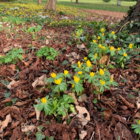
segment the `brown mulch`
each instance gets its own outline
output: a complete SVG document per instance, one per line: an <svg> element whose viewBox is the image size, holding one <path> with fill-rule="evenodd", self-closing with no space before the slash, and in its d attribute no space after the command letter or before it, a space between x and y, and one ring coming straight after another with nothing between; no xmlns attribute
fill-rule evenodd
<svg viewBox="0 0 140 140"><path fill-rule="evenodd" d="M112 17L116 18L123 19L124 16L126 16L126 13L122 12L109 11L103 10L99 10L91 9L93 10L84 9L84 11L92 13L99 15Z"/></svg>

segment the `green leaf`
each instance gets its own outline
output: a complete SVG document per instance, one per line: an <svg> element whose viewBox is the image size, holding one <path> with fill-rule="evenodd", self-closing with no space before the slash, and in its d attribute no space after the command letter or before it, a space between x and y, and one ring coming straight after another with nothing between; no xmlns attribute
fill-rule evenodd
<svg viewBox="0 0 140 140"><path fill-rule="evenodd" d="M93 102L95 105L98 101L96 97L93 101Z"/></svg>
<svg viewBox="0 0 140 140"><path fill-rule="evenodd" d="M39 133L36 133L36 140L43 140L45 137L45 135L42 135L41 132L37 132Z"/></svg>
<svg viewBox="0 0 140 140"><path fill-rule="evenodd" d="M10 97L11 96L11 92L6 92L8 93L4 93L4 96L6 99Z"/></svg>

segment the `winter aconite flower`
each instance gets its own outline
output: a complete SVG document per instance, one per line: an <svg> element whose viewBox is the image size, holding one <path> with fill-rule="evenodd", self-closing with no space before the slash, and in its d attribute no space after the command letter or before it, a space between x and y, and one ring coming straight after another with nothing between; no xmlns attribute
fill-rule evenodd
<svg viewBox="0 0 140 140"><path fill-rule="evenodd" d="M102 27L101 32L104 32L104 28L103 29Z"/></svg>
<svg viewBox="0 0 140 140"><path fill-rule="evenodd" d="M51 77L54 78L56 77L56 74L55 73L51 73Z"/></svg>
<svg viewBox="0 0 140 140"><path fill-rule="evenodd" d="M105 83L105 81L101 80L100 81L101 85L104 85Z"/></svg>
<svg viewBox="0 0 140 140"><path fill-rule="evenodd" d="M78 83L80 80L81 79L76 76L72 77L74 78L75 83Z"/></svg>
<svg viewBox="0 0 140 140"><path fill-rule="evenodd" d="M61 85L62 79L63 78L58 78L60 79L56 79L54 80L55 84L59 85L60 83Z"/></svg>
<svg viewBox="0 0 140 140"><path fill-rule="evenodd" d="M140 119L138 122L140 126Z"/></svg>
<svg viewBox="0 0 140 140"><path fill-rule="evenodd" d="M101 38L99 35L97 39L100 40Z"/></svg>
<svg viewBox="0 0 140 140"><path fill-rule="evenodd" d="M113 82L113 78L112 79L111 77L110 82Z"/></svg>
<svg viewBox="0 0 140 140"><path fill-rule="evenodd" d="M69 72L66 70L64 70L64 75L66 76Z"/></svg>
<svg viewBox="0 0 140 140"><path fill-rule="evenodd" d="M46 97L45 97L41 99L41 102L45 104L47 101Z"/></svg>
<svg viewBox="0 0 140 140"><path fill-rule="evenodd" d="M129 44L129 45L130 50L133 46L133 44Z"/></svg>
<svg viewBox="0 0 140 140"><path fill-rule="evenodd" d="M93 43L96 43L96 40L93 40Z"/></svg>
<svg viewBox="0 0 140 140"><path fill-rule="evenodd" d="M125 57L128 55L125 53L122 55Z"/></svg>
<svg viewBox="0 0 140 140"><path fill-rule="evenodd" d="M97 46L100 48L103 46L100 44Z"/></svg>
<svg viewBox="0 0 140 140"><path fill-rule="evenodd" d="M79 61L78 62L78 67L81 68L82 63Z"/></svg>
<svg viewBox="0 0 140 140"><path fill-rule="evenodd" d="M104 70L102 69L99 70L100 75L104 76L102 75L104 75Z"/></svg>
<svg viewBox="0 0 140 140"><path fill-rule="evenodd" d="M122 49L120 48L119 46L117 49L118 51Z"/></svg>
<svg viewBox="0 0 140 140"><path fill-rule="evenodd" d="M91 66L91 62L89 60L85 63L87 63L87 67L90 67Z"/></svg>
<svg viewBox="0 0 140 140"><path fill-rule="evenodd" d="M85 62L87 59L87 57L84 57Z"/></svg>
<svg viewBox="0 0 140 140"><path fill-rule="evenodd" d="M82 71L79 71L78 74L81 75L82 73Z"/></svg>
<svg viewBox="0 0 140 140"><path fill-rule="evenodd" d="M114 47L112 45L110 48L110 51L115 51Z"/></svg>
<svg viewBox="0 0 140 140"><path fill-rule="evenodd" d="M114 35L116 33L113 31L110 33Z"/></svg>
<svg viewBox="0 0 140 140"><path fill-rule="evenodd" d="M74 88L74 84L72 84L72 88Z"/></svg>
<svg viewBox="0 0 140 140"><path fill-rule="evenodd" d="M97 53L96 52L94 56L96 60L97 57Z"/></svg>
<svg viewBox="0 0 140 140"><path fill-rule="evenodd" d="M95 74L96 73L90 72L90 76L93 77Z"/></svg>

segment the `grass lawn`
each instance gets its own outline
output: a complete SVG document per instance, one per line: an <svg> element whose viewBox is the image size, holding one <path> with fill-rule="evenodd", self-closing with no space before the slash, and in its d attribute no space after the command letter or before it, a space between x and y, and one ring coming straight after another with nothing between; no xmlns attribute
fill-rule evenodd
<svg viewBox="0 0 140 140"><path fill-rule="evenodd" d="M72 1L70 0L57 0L57 5L62 5L69 6L77 8L87 9L91 9L106 10L112 11L127 12L129 10L129 6L132 6L136 4L136 2L132 2L124 1L121 2L121 6L117 6L117 0L111 0L111 2L107 3L106 3L101 0L79 0L79 4L77 4L76 5L75 0L72 0L74 2L70 2ZM46 0L42 0L42 4L45 4L46 2ZM34 0L35 3L38 0Z"/></svg>

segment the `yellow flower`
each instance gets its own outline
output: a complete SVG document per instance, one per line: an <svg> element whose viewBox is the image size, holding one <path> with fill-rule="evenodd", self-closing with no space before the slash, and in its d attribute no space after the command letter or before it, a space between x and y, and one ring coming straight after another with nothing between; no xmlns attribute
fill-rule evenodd
<svg viewBox="0 0 140 140"><path fill-rule="evenodd" d="M81 79L76 76L72 77L74 78L75 83L78 83L80 80Z"/></svg>
<svg viewBox="0 0 140 140"><path fill-rule="evenodd" d="M109 20L106 19L105 21L107 22Z"/></svg>
<svg viewBox="0 0 140 140"><path fill-rule="evenodd" d="M133 44L129 44L129 45L130 50L133 46Z"/></svg>
<svg viewBox="0 0 140 140"><path fill-rule="evenodd" d="M66 76L69 72L66 70L64 70L64 75Z"/></svg>
<svg viewBox="0 0 140 140"><path fill-rule="evenodd" d="M96 73L90 72L90 76L93 77L95 74Z"/></svg>
<svg viewBox="0 0 140 140"><path fill-rule="evenodd" d="M72 88L74 88L74 84L72 84Z"/></svg>
<svg viewBox="0 0 140 140"><path fill-rule="evenodd" d="M101 85L104 85L105 83L105 81L101 80L100 81Z"/></svg>
<svg viewBox="0 0 140 140"><path fill-rule="evenodd" d="M82 71L79 71L78 74L81 75L82 73Z"/></svg>
<svg viewBox="0 0 140 140"><path fill-rule="evenodd" d="M56 74L55 73L51 73L51 77L54 78L56 77Z"/></svg>
<svg viewBox="0 0 140 140"><path fill-rule="evenodd" d="M120 48L119 46L117 49L118 51L122 49Z"/></svg>
<svg viewBox="0 0 140 140"><path fill-rule="evenodd" d="M140 120L138 122L140 125Z"/></svg>
<svg viewBox="0 0 140 140"><path fill-rule="evenodd" d="M112 79L111 77L110 82L113 82L113 78Z"/></svg>
<svg viewBox="0 0 140 140"><path fill-rule="evenodd" d="M84 57L84 60L87 60L87 57Z"/></svg>
<svg viewBox="0 0 140 140"><path fill-rule="evenodd" d="M104 33L101 34L104 36Z"/></svg>
<svg viewBox="0 0 140 140"><path fill-rule="evenodd" d="M104 76L102 75L104 75L104 70L102 69L99 70L100 75Z"/></svg>
<svg viewBox="0 0 140 140"><path fill-rule="evenodd" d="M41 102L45 104L47 101L46 97L45 97L41 99Z"/></svg>
<svg viewBox="0 0 140 140"><path fill-rule="evenodd" d="M93 43L96 43L96 40L93 40Z"/></svg>
<svg viewBox="0 0 140 140"><path fill-rule="evenodd" d="M81 27L81 25L78 26Z"/></svg>
<svg viewBox="0 0 140 140"><path fill-rule="evenodd" d="M122 55L125 57L128 55L125 53Z"/></svg>
<svg viewBox="0 0 140 140"><path fill-rule="evenodd" d="M78 62L78 67L81 68L82 62L81 64L79 60Z"/></svg>
<svg viewBox="0 0 140 140"><path fill-rule="evenodd" d="M62 80L62 78L58 78L60 79L56 79L54 80L55 84L59 84L57 85L61 84Z"/></svg>
<svg viewBox="0 0 140 140"><path fill-rule="evenodd" d="M101 37L99 35L97 39L100 40Z"/></svg>
<svg viewBox="0 0 140 140"><path fill-rule="evenodd" d="M78 33L75 34L78 36Z"/></svg>
<svg viewBox="0 0 140 140"><path fill-rule="evenodd" d="M114 30L113 32L112 30L111 34L115 34Z"/></svg>
<svg viewBox="0 0 140 140"><path fill-rule="evenodd" d="M110 51L115 51L114 47L112 45L110 48Z"/></svg>
<svg viewBox="0 0 140 140"><path fill-rule="evenodd" d="M97 46L100 48L103 46L100 44Z"/></svg>
<svg viewBox="0 0 140 140"><path fill-rule="evenodd" d="M2 57L1 53L0 56L1 57Z"/></svg>
<svg viewBox="0 0 140 140"><path fill-rule="evenodd" d="M104 28L103 29L102 27L101 32L104 32Z"/></svg>
<svg viewBox="0 0 140 140"><path fill-rule="evenodd" d="M89 60L85 63L87 63L87 67L90 67L91 66L91 62Z"/></svg>
<svg viewBox="0 0 140 140"><path fill-rule="evenodd" d="M94 57L97 58L97 53L95 53Z"/></svg>

